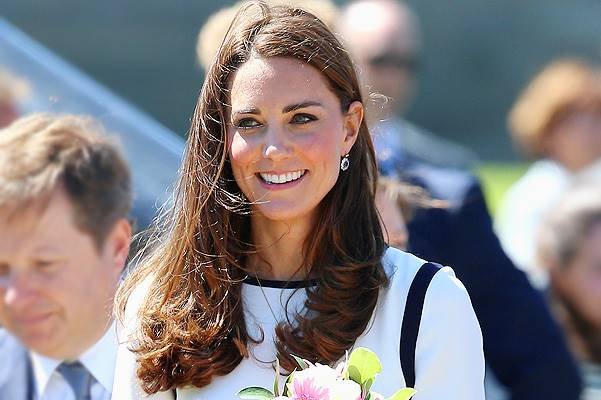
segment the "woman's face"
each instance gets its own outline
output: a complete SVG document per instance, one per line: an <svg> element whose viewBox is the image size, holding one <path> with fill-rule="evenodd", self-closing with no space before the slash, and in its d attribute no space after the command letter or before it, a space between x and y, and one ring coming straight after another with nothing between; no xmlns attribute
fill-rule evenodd
<svg viewBox="0 0 601 400"><path fill-rule="evenodd" d="M289 221L300 218L311 218L322 200L335 184L339 174L341 157L349 152L356 138L363 115L362 105L358 102L353 102L345 115L341 110L340 101L330 89L322 74L315 68L295 59L275 57L266 59L253 58L241 66L234 75L231 84L228 132L229 157L236 182L247 198L254 203L253 208L270 220Z"/></svg>
<svg viewBox="0 0 601 400"><path fill-rule="evenodd" d="M597 223L582 242L578 250L570 264L561 269L557 270L554 279L561 288L564 296L571 300L573 306L577 308L581 314L587 321L595 326L601 331L601 223Z"/></svg>
<svg viewBox="0 0 601 400"><path fill-rule="evenodd" d="M601 114L597 112L578 111L573 113L561 121L549 134L546 140L547 150L550 156L570 170L575 172L584 169L596 161L601 157Z"/></svg>

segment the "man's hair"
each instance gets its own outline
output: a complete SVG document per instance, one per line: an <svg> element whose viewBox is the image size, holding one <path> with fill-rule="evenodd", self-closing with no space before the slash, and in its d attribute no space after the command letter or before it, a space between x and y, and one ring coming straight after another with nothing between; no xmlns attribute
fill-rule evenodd
<svg viewBox="0 0 601 400"><path fill-rule="evenodd" d="M79 229L91 235L98 247L102 245L106 236L116 221L122 218L127 218L131 207L132 195L130 172L126 162L115 143L105 134L101 125L89 117L69 115L34 114L18 120L8 127L0 131L0 207L13 207L17 211L29 203L40 201L45 202L56 188L63 189L72 203L74 210L74 222Z"/></svg>

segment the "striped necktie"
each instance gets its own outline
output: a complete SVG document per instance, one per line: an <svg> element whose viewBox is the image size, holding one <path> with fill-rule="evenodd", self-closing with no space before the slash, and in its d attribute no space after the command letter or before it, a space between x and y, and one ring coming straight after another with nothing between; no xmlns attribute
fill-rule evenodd
<svg viewBox="0 0 601 400"><path fill-rule="evenodd" d="M75 400L91 400L91 394L90 390L94 379L88 370L78 361L70 363L66 362L61 363L57 369L57 370L67 382L75 394Z"/></svg>

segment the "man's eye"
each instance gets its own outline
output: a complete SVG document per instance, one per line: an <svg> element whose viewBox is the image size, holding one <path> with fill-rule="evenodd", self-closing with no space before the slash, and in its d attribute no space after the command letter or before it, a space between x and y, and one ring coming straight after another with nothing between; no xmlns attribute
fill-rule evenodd
<svg viewBox="0 0 601 400"><path fill-rule="evenodd" d="M4 277L8 276L9 272L9 266L6 264L0 264L0 277Z"/></svg>
<svg viewBox="0 0 601 400"><path fill-rule="evenodd" d="M256 120L252 118L243 118L233 123L234 126L239 129L250 129L255 128L261 126L261 124Z"/></svg>
<svg viewBox="0 0 601 400"><path fill-rule="evenodd" d="M310 114L298 113L300 114L295 114L292 118L291 122L297 124L305 124L317 120L317 117L314 116Z"/></svg>
<svg viewBox="0 0 601 400"><path fill-rule="evenodd" d="M38 260L35 262L35 266L38 268L43 269L47 269L51 267L55 264L55 261L51 260Z"/></svg>

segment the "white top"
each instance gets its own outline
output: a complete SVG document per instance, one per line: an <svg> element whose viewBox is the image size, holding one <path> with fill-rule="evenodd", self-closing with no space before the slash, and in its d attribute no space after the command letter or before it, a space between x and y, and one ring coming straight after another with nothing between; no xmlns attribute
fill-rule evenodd
<svg viewBox="0 0 601 400"><path fill-rule="evenodd" d="M107 400L111 398L114 376L114 369L117 353L117 340L115 324L113 323L101 339L81 356L78 360L82 363L95 379L91 387L91 400ZM35 392L37 400L75 400L75 396L67 381L56 370L62 361L46 357L30 351L33 374L35 382Z"/></svg>
<svg viewBox="0 0 601 400"><path fill-rule="evenodd" d="M601 161L597 161L586 168L576 173L572 173L557 163L551 160L544 159L534 162L522 177L515 182L507 191L497 213L495 220L495 228L504 250L514 263L527 274L532 284L541 289L547 286L548 280L546 269L542 267L538 261L536 247L538 232L541 223L545 215L559 200L564 192L572 185L581 181L592 180L601 178Z"/></svg>
<svg viewBox="0 0 601 400"><path fill-rule="evenodd" d="M445 267L434 276L426 294L416 350L416 394L413 400L484 400L484 361L481 332L466 290L450 268ZM286 289L244 284L242 291L248 330L255 338L259 324L264 329L265 339L262 343L250 347L251 357L243 360L229 375L214 378L211 384L202 388L181 388L177 390L177 400L191 400L236 399L236 392L245 386L262 386L268 388L272 387L274 375L271 362L275 360L275 347L272 339L276 323L269 306L280 319L285 315L284 306L288 300L288 312L302 309L305 298L305 290ZM384 256L383 263L391 279L389 287L382 289L377 305L368 328L356 341L356 346L368 347L378 355L383 365L383 371L376 379L373 389L388 397L405 385L400 364L400 334L404 307L411 282L424 260L390 247ZM137 383L135 355L127 349L132 344L126 341L119 348L113 399L173 399L171 391L144 397ZM127 309L125 337L131 335L136 313L143 295L134 293Z"/></svg>

